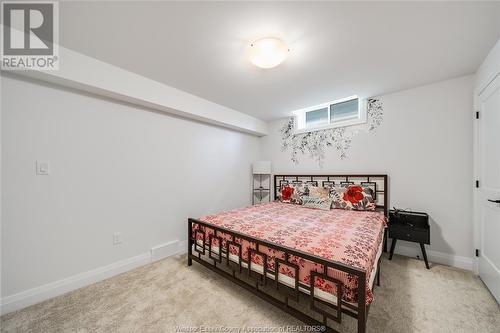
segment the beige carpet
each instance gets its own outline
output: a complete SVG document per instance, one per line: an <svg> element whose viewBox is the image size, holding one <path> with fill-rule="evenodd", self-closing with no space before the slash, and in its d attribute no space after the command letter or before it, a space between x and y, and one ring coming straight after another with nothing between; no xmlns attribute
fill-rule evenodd
<svg viewBox="0 0 500 333"><path fill-rule="evenodd" d="M177 256L160 261L13 313L1 317L1 332L175 332L177 326L193 326L198 329L219 326L223 329L234 327L260 327L268 327L270 332L284 325L302 325L302 323L277 309L223 278L194 262L192 267L186 267L185 256ZM383 258L381 286L375 288L375 299L369 312L368 332L500 332L500 308L481 281L469 272L434 264L430 271L425 269L423 262L395 255L392 261ZM354 320L344 315L345 321L341 328L343 332L353 331Z"/></svg>

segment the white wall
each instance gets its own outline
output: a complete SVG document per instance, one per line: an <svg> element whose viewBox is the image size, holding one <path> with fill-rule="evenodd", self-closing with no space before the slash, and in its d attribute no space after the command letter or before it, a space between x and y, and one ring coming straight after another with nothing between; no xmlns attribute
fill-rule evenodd
<svg viewBox="0 0 500 333"><path fill-rule="evenodd" d="M251 202L251 162L259 159L259 138L251 135L183 119L47 84L6 75L2 80L2 170L3 181L2 244L2 298L16 303L27 297L38 300L33 294L51 289L53 285L47 285L92 270L131 258L147 255L151 247L168 242L186 239L186 218L247 205ZM50 161L50 176L35 176L35 160ZM113 246L113 232L122 232L123 244Z"/></svg>
<svg viewBox="0 0 500 333"><path fill-rule="evenodd" d="M271 122L269 129L270 135L262 138L262 159L272 161L274 173L308 174L363 173L387 173L390 178L390 207L410 208L416 211L425 211L429 213L431 222L431 242L429 256L431 260L470 269L472 265L472 169L472 129L473 115L472 86L473 80L472 76L467 76L382 96L380 98L384 104L384 121L375 134L361 132L353 139L348 159L339 160L335 149L328 149L324 167L320 169L317 162L307 156L300 156L300 165L294 165L290 160L290 151L282 152L280 148L281 143L279 130L285 120ZM408 255L420 254L419 245L401 241L397 247L397 252Z"/></svg>

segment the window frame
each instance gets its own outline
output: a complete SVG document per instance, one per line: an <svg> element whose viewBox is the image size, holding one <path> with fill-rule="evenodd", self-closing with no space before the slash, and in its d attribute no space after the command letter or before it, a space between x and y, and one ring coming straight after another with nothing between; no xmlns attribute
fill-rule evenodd
<svg viewBox="0 0 500 333"><path fill-rule="evenodd" d="M342 127L357 125L364 123L366 123L367 118L366 107L366 101L356 95L324 103L309 107L294 111L293 113L296 119L294 133L304 133L328 129ZM353 100L358 99L358 113L357 117L353 116L349 116L343 117L332 122L330 106L337 104ZM328 110L328 124L317 126L313 126L307 127L306 122L306 113L313 111L317 111L325 108Z"/></svg>

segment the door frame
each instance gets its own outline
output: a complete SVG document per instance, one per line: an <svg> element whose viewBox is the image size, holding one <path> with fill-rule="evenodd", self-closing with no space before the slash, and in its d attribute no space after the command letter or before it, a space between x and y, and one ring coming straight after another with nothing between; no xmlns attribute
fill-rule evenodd
<svg viewBox="0 0 500 333"><path fill-rule="evenodd" d="M488 81L482 85L476 84L473 94L473 154L473 216L473 247L472 251L473 255L473 272L477 275L479 275L479 258L475 254L476 249L479 249L481 256L481 238L480 215L480 193L479 189L481 188L480 170L479 139L479 125L481 117L481 107L480 99L482 94L486 92L488 87L496 80L500 80L500 62L495 72L493 72ZM479 112L479 119L476 118L476 112ZM479 181L479 188L476 187L476 181Z"/></svg>

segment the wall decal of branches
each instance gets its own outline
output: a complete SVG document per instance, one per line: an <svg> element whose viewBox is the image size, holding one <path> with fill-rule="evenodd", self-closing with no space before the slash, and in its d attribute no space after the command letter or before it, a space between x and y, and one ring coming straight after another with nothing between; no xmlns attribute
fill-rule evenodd
<svg viewBox="0 0 500 333"><path fill-rule="evenodd" d="M322 168L325 156L325 152L328 147L334 147L339 155L340 159L344 159L348 157L347 153L351 145L353 137L361 130L365 130L369 132L374 132L381 124L383 120L383 105L381 101L377 99L368 99L367 104L367 122L360 125L340 127L335 128L303 133L294 134L295 124L295 118L290 118L281 129L282 139L281 151L291 150L291 161L295 164L299 164L299 152L303 155L307 154L312 158L316 160Z"/></svg>

